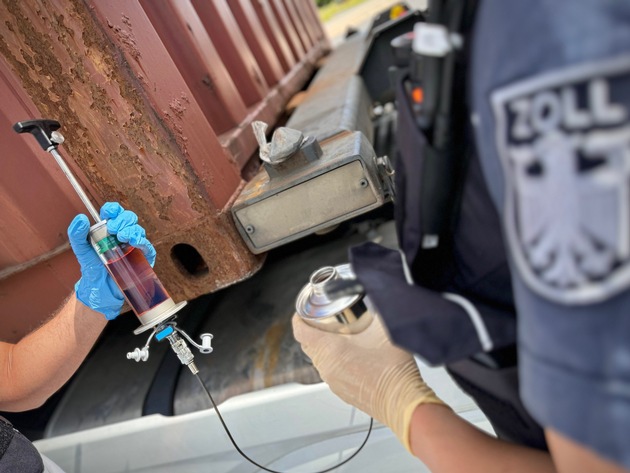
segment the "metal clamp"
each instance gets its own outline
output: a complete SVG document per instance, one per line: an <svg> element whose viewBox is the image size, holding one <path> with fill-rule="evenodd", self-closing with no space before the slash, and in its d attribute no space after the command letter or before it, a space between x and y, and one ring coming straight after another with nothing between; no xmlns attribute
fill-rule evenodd
<svg viewBox="0 0 630 473"><path fill-rule="evenodd" d="M391 161L387 155L380 157L375 157L378 174L385 192L383 196L391 198L392 201L395 202L396 193L394 177L395 175L395 171L392 165Z"/></svg>

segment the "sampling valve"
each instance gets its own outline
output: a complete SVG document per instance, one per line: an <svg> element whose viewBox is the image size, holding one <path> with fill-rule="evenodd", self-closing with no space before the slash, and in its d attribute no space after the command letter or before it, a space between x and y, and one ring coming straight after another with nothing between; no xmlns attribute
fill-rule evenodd
<svg viewBox="0 0 630 473"><path fill-rule="evenodd" d="M188 334L178 327L174 321L169 321L154 328L146 343L141 349L137 348L132 352L127 353L127 358L137 362L142 361L147 361L149 354L149 348L150 344L153 339L160 341L167 339L181 363L189 368L194 375L199 371L194 362L194 356L187 343L186 340L196 348L203 354L210 354L213 350L211 343L213 335L209 333L200 334L201 344L197 344Z"/></svg>

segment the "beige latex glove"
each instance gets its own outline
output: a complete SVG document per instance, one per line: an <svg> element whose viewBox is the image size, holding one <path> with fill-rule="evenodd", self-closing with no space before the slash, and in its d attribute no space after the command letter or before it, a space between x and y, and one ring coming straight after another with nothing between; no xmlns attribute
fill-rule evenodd
<svg viewBox="0 0 630 473"><path fill-rule="evenodd" d="M311 359L320 376L337 396L388 426L410 452L409 430L412 415L417 406L423 403L431 403L444 404L422 379L414 359L409 353L393 345L380 320L376 318L366 330L357 334L345 335L327 332L312 327L303 322L298 316L294 314L293 321L294 336L301 345L303 350Z"/></svg>

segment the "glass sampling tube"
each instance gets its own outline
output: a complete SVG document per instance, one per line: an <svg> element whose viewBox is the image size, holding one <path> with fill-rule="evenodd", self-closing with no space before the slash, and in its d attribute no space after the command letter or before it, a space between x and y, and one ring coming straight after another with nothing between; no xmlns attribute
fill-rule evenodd
<svg viewBox="0 0 630 473"><path fill-rule="evenodd" d="M175 306L174 302L170 297L146 259L142 251L128 244L119 242L115 237L107 232L106 221L102 221L90 227L90 238L92 245L134 312L143 325L150 325L162 320L165 313L170 313Z"/></svg>

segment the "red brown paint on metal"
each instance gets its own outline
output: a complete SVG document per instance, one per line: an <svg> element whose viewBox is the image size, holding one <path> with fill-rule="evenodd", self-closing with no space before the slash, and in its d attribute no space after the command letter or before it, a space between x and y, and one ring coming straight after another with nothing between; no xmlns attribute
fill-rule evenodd
<svg viewBox="0 0 630 473"><path fill-rule="evenodd" d="M317 43L321 39L325 38L325 34L317 12L314 7L315 3L310 1L302 4L301 7L297 11L309 33L309 35L313 43Z"/></svg>
<svg viewBox="0 0 630 473"><path fill-rule="evenodd" d="M305 51L298 34L290 18L282 0L268 0L277 20L282 32L287 39L290 47L295 57L299 59L304 55Z"/></svg>
<svg viewBox="0 0 630 473"><path fill-rule="evenodd" d="M324 30L323 26L320 20L319 13L315 5L315 2L307 1L301 5L301 7L298 12L302 15L303 19L309 28L311 32L311 36L316 42L321 40L326 39L326 34Z"/></svg>
<svg viewBox="0 0 630 473"><path fill-rule="evenodd" d="M37 113L34 105L26 94L15 94L21 90L4 62L0 62L0 130L4 130L3 134L3 151L0 193L0 232L2 236L0 243L0 271L29 261L48 249L66 244L65 229L60 222L68 222L82 208L79 199L51 156L43 152L35 140L27 140L13 132L11 128L14 123ZM24 239L24 235L30 235L29 239ZM19 245L10 244L19 241Z"/></svg>
<svg viewBox="0 0 630 473"><path fill-rule="evenodd" d="M258 16L267 36L271 42L276 53L282 63L285 71L289 71L297 61L297 58L294 54L288 40L283 31L272 7L269 0L258 0L260 1L252 2Z"/></svg>
<svg viewBox="0 0 630 473"><path fill-rule="evenodd" d="M287 13L288 18L290 21L304 50L307 51L311 48L313 43L310 37L310 33L303 23L301 16L297 11L296 4L290 1L282 0L284 6Z"/></svg>
<svg viewBox="0 0 630 473"><path fill-rule="evenodd" d="M179 68L187 78L187 84L195 80L199 61L193 61L192 73L188 68L189 60L182 59L186 54L204 58L202 67L210 72L217 63L225 83L229 84L228 88L215 91L219 106L203 97L196 97L198 102L205 102L214 112L229 109L232 103L238 103L239 113L244 113L240 105L250 105L247 114L238 117L238 125L218 129L220 142L240 169L249 161L258 146L249 126L253 120L261 120L274 124L283 113L284 106L313 70L317 59L324 54L328 46L327 42L320 42L299 62L293 65L298 71L291 70L285 79L270 90L265 83L260 69L239 30L239 26L226 2L196 3L174 1L158 5L150 0L141 0L144 9L159 27L160 35L170 47L170 53L186 63ZM180 50L186 50L185 55L177 55ZM184 24L191 33L182 30ZM195 39L187 42L186 37Z"/></svg>
<svg viewBox="0 0 630 473"><path fill-rule="evenodd" d="M34 140L26 140L12 131L11 127L15 122L41 115L33 100L38 102L40 109L67 111L67 104L62 101L67 93L65 72L55 61L55 52L47 37L40 38L38 32L29 30L22 12L16 4L6 3L0 6L0 55L5 57L0 62L0 127L3 131L3 162L0 177L0 232L3 238L0 248L0 336L2 340L17 341L26 333L39 326L43 318L50 316L69 293L78 275L78 268L73 257L68 258L66 228L72 217L82 209L80 201L50 155L44 153ZM57 41L64 41L68 33L61 27L56 36ZM39 267L27 269L34 258L40 261ZM63 17L53 18L49 21L63 25ZM25 78L29 93L22 87L21 76ZM53 55L52 59L40 56L39 51ZM29 32L23 38L19 33L20 29Z"/></svg>
<svg viewBox="0 0 630 473"><path fill-rule="evenodd" d="M117 18L99 25L92 16L93 11L82 2L62 1L33 4L11 2L7 0L0 7L0 56L4 80L2 96L15 96L14 102L4 101L2 123L15 141L9 149L13 158L28 162L33 169L49 156L28 137L14 135L8 128L13 121L41 116L59 119L67 142L59 150L97 204L115 199L136 211L158 249L156 270L173 296L180 300L211 291L247 277L257 270L262 260L251 255L241 241L228 215L219 212L240 186L239 171L227 157L173 64L170 78L173 89L163 88L164 79L147 74L158 64L165 65L164 58L151 57L159 52L147 46L147 41L162 44L134 27L134 17L126 2L116 8ZM59 189L62 178L49 168L44 173L36 172L32 177L37 188L22 183L28 194L6 184L3 179L20 180L20 175L7 173L0 177L8 195L2 205L9 224L15 229L11 239L3 238L1 271L12 264L49 251L65 240L65 228L78 207L67 188ZM77 279L76 263L69 253L65 253L44 263L0 281L1 314L17 322L7 335L17 339L48 316ZM209 273L190 284L190 279L170 256L172 247L186 238L207 262ZM144 83L134 77L131 60L139 74L145 73ZM20 305L24 306L18 316L10 312ZM148 98L145 87L156 95ZM113 41L102 32L109 29ZM34 289L38 300L33 302Z"/></svg>
<svg viewBox="0 0 630 473"><path fill-rule="evenodd" d="M191 2L196 12L218 51L220 57L230 74L246 105L251 106L257 103L264 97L268 90L267 84L260 69L241 32L228 5L226 0L215 0L211 2L204 0L192 0Z"/></svg>
<svg viewBox="0 0 630 473"><path fill-rule="evenodd" d="M313 44L317 43L317 38L311 28L311 26L308 22L308 13L303 10L308 10L308 7L303 7L300 11L300 4L304 4L304 0L284 0L284 4L285 4L293 21L296 26L297 30L301 32L300 37L302 38L302 42L307 50L311 48Z"/></svg>
<svg viewBox="0 0 630 473"><path fill-rule="evenodd" d="M247 112L246 105L238 89L196 12L189 1L170 1L156 2L152 0L139 0L153 27L138 24L138 28L149 31L154 28L158 35L156 48L163 44L166 49L166 58L172 58L179 71L213 129L215 134L219 135L236 126L243 119ZM155 73L170 80L170 75L158 72L160 68L156 68ZM116 14L116 9L112 7L103 13L108 14Z"/></svg>
<svg viewBox="0 0 630 473"><path fill-rule="evenodd" d="M82 210L82 206L76 194L50 155L44 153L34 140L27 140L11 131L11 126L17 121L37 115L37 110L30 98L20 87L19 83L4 61L0 61L0 127L3 131L3 145L2 172L0 176L0 233L2 237L0 245L0 340L15 342L40 325L44 314L50 316L70 292L79 275L77 261L68 253L66 227L75 214ZM39 258L39 265L30 267L30 262Z"/></svg>
<svg viewBox="0 0 630 473"><path fill-rule="evenodd" d="M233 165L225 154L211 124L207 121L178 69L140 5L136 2L118 0L105 2L94 2L90 10L101 23L104 31L119 54L123 53L126 60L120 63L130 75L144 79L139 84L129 80L123 82L135 100L146 102L138 107L148 106L162 128L166 133L167 146L155 146L158 156L166 158L172 153L175 160L167 160L170 168L175 163L174 171L179 171L182 163L194 173L195 186L200 197L209 198L214 210L223 208L230 199L239 182L238 173L239 169ZM124 110L118 109L115 117L137 117L133 114L121 114ZM148 151L152 148L142 147L150 162L155 159ZM133 48L129 47L128 36L134 37ZM131 133L133 122L123 123ZM123 102L129 103L129 98L122 96ZM143 114L141 118L150 119ZM160 176L164 175L161 169Z"/></svg>
<svg viewBox="0 0 630 473"><path fill-rule="evenodd" d="M283 71L281 62L264 30L263 26L254 9L250 0L235 0L228 3L231 9L239 28L245 39L251 51L259 65L268 85L273 86L277 84L283 76Z"/></svg>

